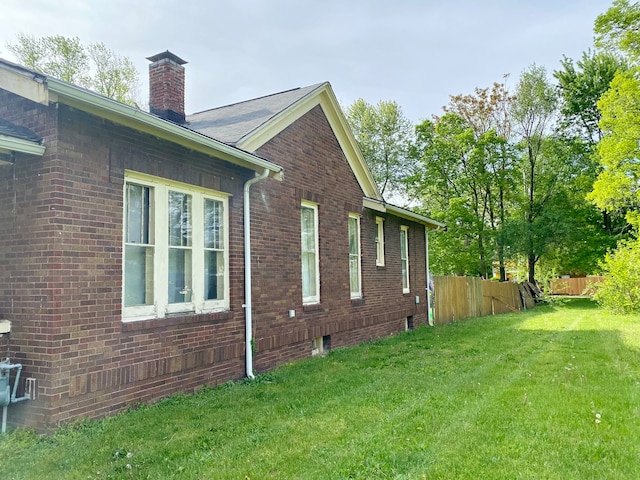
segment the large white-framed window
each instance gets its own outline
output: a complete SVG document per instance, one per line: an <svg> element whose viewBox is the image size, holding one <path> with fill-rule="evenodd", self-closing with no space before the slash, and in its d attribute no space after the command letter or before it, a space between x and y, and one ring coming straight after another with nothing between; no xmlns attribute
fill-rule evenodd
<svg viewBox="0 0 640 480"><path fill-rule="evenodd" d="M408 226L401 226L400 235L400 253L401 261L402 281L403 293L410 293L409 274L409 256L408 233Z"/></svg>
<svg viewBox="0 0 640 480"><path fill-rule="evenodd" d="M228 263L228 196L214 191L134 172L127 171L125 176L124 199L123 320L132 320L164 317L169 314L184 313L199 313L229 310Z"/></svg>
<svg viewBox="0 0 640 480"><path fill-rule="evenodd" d="M301 253L302 275L302 288L303 304L316 304L320 302L320 274L319 270L318 205L310 202L302 202L301 207Z"/></svg>
<svg viewBox="0 0 640 480"><path fill-rule="evenodd" d="M376 266L385 266L384 238L384 219L380 217L376 217L376 234L375 238L376 248Z"/></svg>
<svg viewBox="0 0 640 480"><path fill-rule="evenodd" d="M362 297L361 270L361 256L360 233L360 216L355 214L349 214L348 223L349 251L349 265L350 287L350 295L352 299L357 299Z"/></svg>

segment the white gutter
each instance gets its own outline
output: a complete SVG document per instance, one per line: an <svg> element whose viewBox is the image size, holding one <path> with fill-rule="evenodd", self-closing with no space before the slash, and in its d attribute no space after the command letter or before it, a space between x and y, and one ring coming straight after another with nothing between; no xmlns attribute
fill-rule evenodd
<svg viewBox="0 0 640 480"><path fill-rule="evenodd" d="M270 171L266 167L262 174L247 181L244 186L244 239L245 261L244 260L245 270L244 280L245 286L245 302L243 306L245 310L245 331L246 343L245 347L246 369L246 376L251 379L255 378L253 372L253 351L252 318L252 298L251 294L252 286L251 263L250 202L250 187L254 184L266 179L269 175Z"/></svg>
<svg viewBox="0 0 640 480"><path fill-rule="evenodd" d="M15 137L0 135L0 152L17 152L41 156L45 153L45 146L39 143L30 140L26 140Z"/></svg>
<svg viewBox="0 0 640 480"><path fill-rule="evenodd" d="M388 203L383 200L364 196L363 199L363 207L379 212L383 213L387 212L395 216L419 223L424 225L431 230L446 230L446 226L445 224L420 214L414 212L405 208L398 207Z"/></svg>

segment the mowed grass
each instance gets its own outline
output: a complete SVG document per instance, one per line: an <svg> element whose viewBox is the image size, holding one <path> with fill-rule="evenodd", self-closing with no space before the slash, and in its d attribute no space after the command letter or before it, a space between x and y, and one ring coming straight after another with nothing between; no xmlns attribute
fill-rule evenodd
<svg viewBox="0 0 640 480"><path fill-rule="evenodd" d="M640 479L640 316L609 316L585 299L575 299L560 307L542 306L525 313L465 320L449 326L427 327L352 348L332 351L328 356L292 363L250 382L229 384L188 396L176 396L152 406L139 408L102 421L86 422L45 437L17 430L0 439L0 479L315 479Z"/></svg>

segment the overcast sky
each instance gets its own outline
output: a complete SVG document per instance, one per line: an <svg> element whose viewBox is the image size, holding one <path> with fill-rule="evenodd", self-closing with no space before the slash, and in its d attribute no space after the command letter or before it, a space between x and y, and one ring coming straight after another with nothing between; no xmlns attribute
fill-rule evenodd
<svg viewBox="0 0 640 480"><path fill-rule="evenodd" d="M510 73L508 85L514 86L521 72L534 63L545 66L550 74L559 67L563 55L577 59L593 45L593 20L611 6L611 0L242 0L1 0L0 57L16 61L5 45L15 41L17 34L78 36L83 43L103 42L108 48L133 60L140 73L140 97L148 101L148 57L168 49L186 61L186 111L190 113L298 87L329 81L342 105L347 106L360 97L373 104L381 100L395 100L410 120L417 122L440 113L451 95L473 93L475 87L486 87Z"/></svg>

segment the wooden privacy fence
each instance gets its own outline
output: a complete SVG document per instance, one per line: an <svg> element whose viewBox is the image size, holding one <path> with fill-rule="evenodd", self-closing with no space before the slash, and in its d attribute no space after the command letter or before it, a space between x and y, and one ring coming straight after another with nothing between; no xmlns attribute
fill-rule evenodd
<svg viewBox="0 0 640 480"><path fill-rule="evenodd" d="M591 285L602 282L605 278L601 276L588 276L590 277L572 278L559 278L551 281L550 286L551 294L556 295L591 295L593 292Z"/></svg>
<svg viewBox="0 0 640 480"><path fill-rule="evenodd" d="M433 300L434 312L434 324L444 324L465 318L519 311L523 308L523 300L527 309L534 306L534 302L528 291L517 284L508 282L498 282L483 280L477 277L453 277L439 276L434 278L434 296Z"/></svg>

